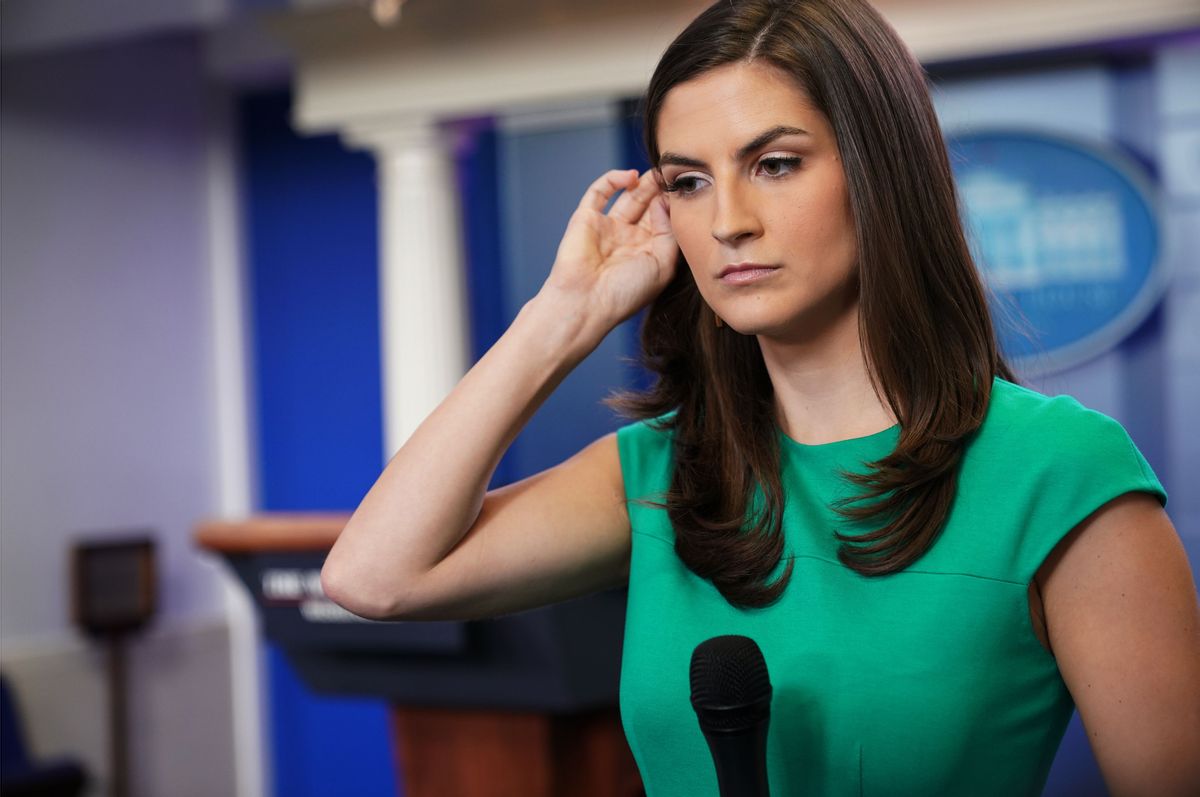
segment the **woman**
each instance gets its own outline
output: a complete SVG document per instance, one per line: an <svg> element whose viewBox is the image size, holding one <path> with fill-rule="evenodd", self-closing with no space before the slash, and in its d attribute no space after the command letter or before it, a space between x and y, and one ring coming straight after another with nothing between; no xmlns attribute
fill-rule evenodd
<svg viewBox="0 0 1200 797"><path fill-rule="evenodd" d="M983 291L963 237L952 176L920 66L878 14L861 0L719 2L703 12L666 50L644 98L649 172L608 172L590 187L572 216L546 283L505 333L393 458L332 549L321 576L328 595L357 614L373 618L458 619L509 613L628 583L629 601L621 685L623 722L649 794L715 794L713 765L688 700L687 664L694 646L713 635L745 633L761 645L775 689L767 754L773 794L1023 794L1040 792L1073 707L1078 706L1105 778L1114 794L1200 794L1200 613L1186 556L1164 510L1165 492L1120 425L1066 397L1049 398L1018 386L999 354ZM612 328L649 303L643 355L660 380L648 394L618 396L611 403L642 419L598 440L559 466L492 492L485 488L503 452L542 401Z"/></svg>

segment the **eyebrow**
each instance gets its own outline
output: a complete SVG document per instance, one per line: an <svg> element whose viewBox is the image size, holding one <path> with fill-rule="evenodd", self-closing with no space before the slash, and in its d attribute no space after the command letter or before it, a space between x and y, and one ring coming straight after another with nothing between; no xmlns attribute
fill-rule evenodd
<svg viewBox="0 0 1200 797"><path fill-rule="evenodd" d="M789 135L811 135L808 131L795 127L782 125L778 125L765 131L743 146L737 151L736 160L742 160L754 151L781 137ZM674 165L697 168L708 168L708 164L701 160L670 152L663 152L659 159L659 166Z"/></svg>

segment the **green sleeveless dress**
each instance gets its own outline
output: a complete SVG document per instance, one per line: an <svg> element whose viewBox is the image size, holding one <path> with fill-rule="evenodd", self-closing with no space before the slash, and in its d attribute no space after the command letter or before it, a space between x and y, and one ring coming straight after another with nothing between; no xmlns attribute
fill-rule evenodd
<svg viewBox="0 0 1200 797"><path fill-rule="evenodd" d="M1050 398L997 377L985 421L966 453L948 523L932 548L904 572L867 578L839 563L834 528L857 535L870 529L843 520L828 505L856 491L835 473L841 468L864 472L863 463L891 453L900 433L897 426L865 437L818 445L803 445L780 433L783 459L785 556L796 560L791 581L776 605L748 610L732 607L712 584L689 571L674 552L674 534L665 511L630 503L632 554L620 687L621 720L649 797L718 795L713 762L689 700L689 663L695 646L714 635L739 634L753 638L763 651L774 689L767 748L772 797L821 795L865 797L1039 795L1075 705L1052 656L1037 640L1029 618L1027 586L1044 558L1065 534L1103 504L1128 491L1150 492L1165 506L1166 492L1120 423L1065 396ZM672 463L670 434L643 420L620 428L617 435L626 498L655 498L669 486Z"/></svg>

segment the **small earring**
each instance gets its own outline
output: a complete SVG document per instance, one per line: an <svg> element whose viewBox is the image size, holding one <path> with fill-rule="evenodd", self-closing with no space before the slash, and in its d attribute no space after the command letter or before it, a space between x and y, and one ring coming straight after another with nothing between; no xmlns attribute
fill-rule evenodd
<svg viewBox="0 0 1200 797"><path fill-rule="evenodd" d="M724 326L723 322L720 316L714 312L715 326L716 328L720 328Z"/></svg>

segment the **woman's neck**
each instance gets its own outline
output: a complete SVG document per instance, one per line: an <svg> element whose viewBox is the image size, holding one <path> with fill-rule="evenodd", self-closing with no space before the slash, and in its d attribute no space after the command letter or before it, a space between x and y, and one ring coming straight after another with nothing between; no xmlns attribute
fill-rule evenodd
<svg viewBox="0 0 1200 797"><path fill-rule="evenodd" d="M881 396L877 395L871 383L858 331L858 307L855 301L851 312L844 313L817 338L797 343L759 336L759 342L767 370L773 385L777 421L784 433L798 442L813 445L866 436L891 427L898 421Z"/></svg>

